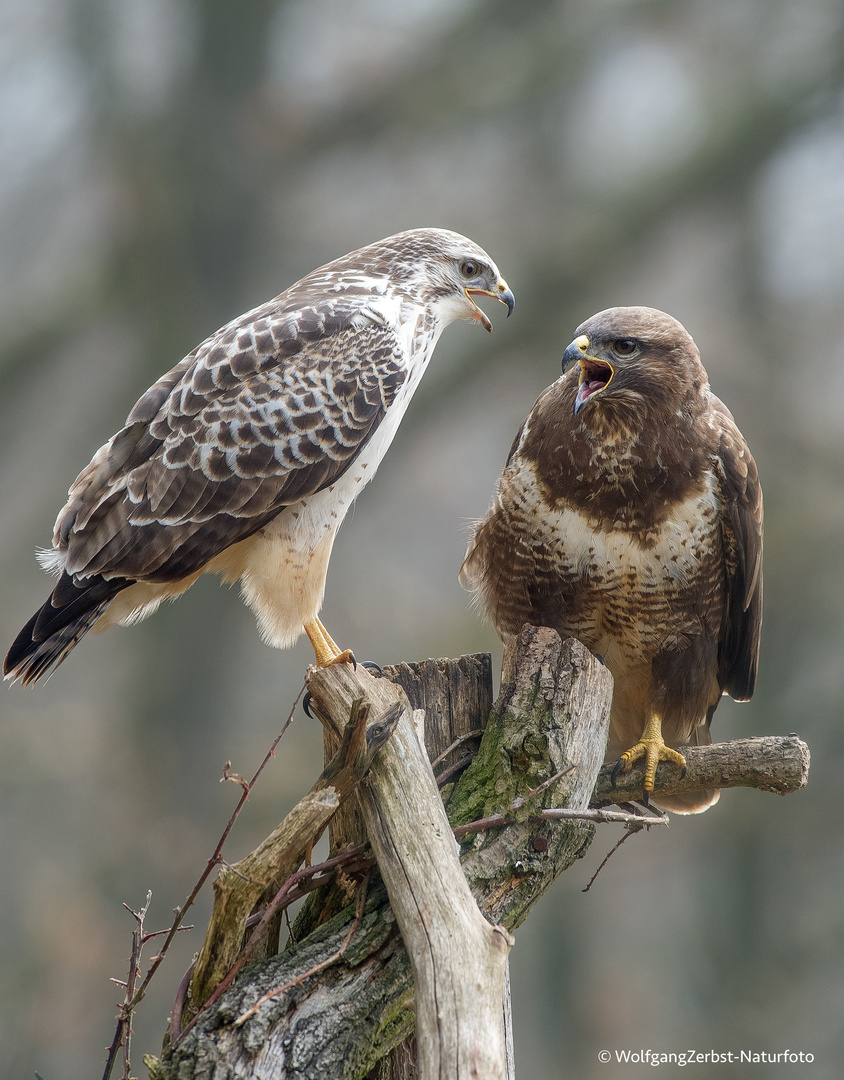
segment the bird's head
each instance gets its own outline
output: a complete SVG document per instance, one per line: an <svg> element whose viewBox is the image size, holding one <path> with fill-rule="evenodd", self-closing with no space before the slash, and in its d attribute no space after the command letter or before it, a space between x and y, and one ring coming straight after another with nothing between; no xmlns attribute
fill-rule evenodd
<svg viewBox="0 0 844 1080"><path fill-rule="evenodd" d="M432 308L443 325L459 319L471 319L479 322L490 332L493 324L472 298L476 296L490 296L508 306L508 318L515 306L515 297L491 257L474 242L459 234L448 230L430 228L407 231L381 243L390 246L393 257L401 255L392 273L393 279L401 282L405 291Z"/></svg>
<svg viewBox="0 0 844 1080"><path fill-rule="evenodd" d="M577 328L574 339L563 354L563 371L576 361L578 365L578 382L573 411L578 415L584 410L629 408L640 412L656 405L679 410L690 395L696 395L707 382L695 343L681 324L665 313L646 307L610 308L595 315Z"/></svg>

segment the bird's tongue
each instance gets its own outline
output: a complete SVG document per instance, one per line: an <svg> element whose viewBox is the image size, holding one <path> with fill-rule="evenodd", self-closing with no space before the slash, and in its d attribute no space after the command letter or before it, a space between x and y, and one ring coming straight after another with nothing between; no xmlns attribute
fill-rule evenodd
<svg viewBox="0 0 844 1080"><path fill-rule="evenodd" d="M578 407L592 394L598 390L602 389L606 385L606 381L596 380L585 380L579 385L576 401Z"/></svg>

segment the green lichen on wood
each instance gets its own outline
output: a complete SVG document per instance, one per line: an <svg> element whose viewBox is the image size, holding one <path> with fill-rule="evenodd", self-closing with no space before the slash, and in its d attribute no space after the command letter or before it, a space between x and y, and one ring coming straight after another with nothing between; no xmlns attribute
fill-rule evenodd
<svg viewBox="0 0 844 1080"><path fill-rule="evenodd" d="M148 1071L150 1080L169 1080L169 1073L163 1065L158 1057L148 1054L143 1056L143 1062Z"/></svg>
<svg viewBox="0 0 844 1080"><path fill-rule="evenodd" d="M451 792L447 807L449 820L453 827L474 821L493 813L504 812L515 796L508 797L516 786L505 750L504 730L500 715L493 711L490 716L477 754Z"/></svg>
<svg viewBox="0 0 844 1080"><path fill-rule="evenodd" d="M368 1075L381 1060L395 1047L404 1041L415 1029L415 1015L413 1009L414 990L409 957L404 953L407 981L407 990L389 1003L379 1017L379 1028L373 1039L369 1052L355 1075L354 1080L361 1080Z"/></svg>
<svg viewBox="0 0 844 1080"><path fill-rule="evenodd" d="M513 930L523 922L536 900L564 870L585 853L594 835L594 825L576 821L548 823L535 819L548 806L585 808L606 740L611 689L605 671L577 642L563 642L551 631L527 627L505 659L505 672L515 672L513 680L503 682L496 706L492 712L477 756L456 786L448 807L451 824L460 825L498 814L514 819L514 823L466 835L461 844L461 860L467 879L487 917ZM532 797L531 792L571 766L570 771ZM571 705L574 700L592 702L589 710Z"/></svg>
<svg viewBox="0 0 844 1080"><path fill-rule="evenodd" d="M497 813L509 814L516 798L523 798L550 775L551 762L547 737L544 733L551 714L551 708L537 687L516 717L509 704L491 713L478 753L453 790L448 805L448 815L452 826L462 825Z"/></svg>

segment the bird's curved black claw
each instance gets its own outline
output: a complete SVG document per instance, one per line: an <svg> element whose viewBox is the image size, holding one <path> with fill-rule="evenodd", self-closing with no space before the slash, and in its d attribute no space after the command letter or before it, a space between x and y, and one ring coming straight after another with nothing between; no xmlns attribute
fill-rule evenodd
<svg viewBox="0 0 844 1080"><path fill-rule="evenodd" d="M312 698L310 691L306 691L302 700L302 706L303 710L308 717L312 719L314 718L313 714L310 709L310 705Z"/></svg>
<svg viewBox="0 0 844 1080"><path fill-rule="evenodd" d="M611 785L614 790L616 787L616 779L623 766L623 759L618 759L613 767L611 774Z"/></svg>
<svg viewBox="0 0 844 1080"><path fill-rule="evenodd" d="M383 675L383 669L377 662L369 660L360 662L362 667L373 672L379 676Z"/></svg>

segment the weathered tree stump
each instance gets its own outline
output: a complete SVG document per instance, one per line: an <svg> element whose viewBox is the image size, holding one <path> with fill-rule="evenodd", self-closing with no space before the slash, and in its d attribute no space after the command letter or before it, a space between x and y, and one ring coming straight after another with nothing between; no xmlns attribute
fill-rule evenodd
<svg viewBox="0 0 844 1080"><path fill-rule="evenodd" d="M243 968L233 983L159 1059L147 1059L153 1080L192 1080L235 1077L406 1080L416 1075L412 1042L401 1045L416 1028L438 1045L419 1049L423 1080L450 1049L436 1027L449 1013L458 1028L474 1025L477 1009L501 1021L500 971L493 1000L468 1001L454 988L439 1002L424 989L433 944L446 926L460 938L473 934L473 949L482 959L477 971L491 972L507 953L505 932L517 928L552 881L588 848L596 827L593 821L548 819L573 812L600 820L605 811L587 809L592 802L625 801L635 796L636 770L613 792L602 771L612 683L607 670L575 640L561 641L554 631L527 627L506 649L500 695L491 710L491 665L487 656L400 666L377 679L344 666L313 671L309 680L315 707L335 733L344 728L354 699L364 697L376 716L397 700L404 703L396 735L374 761L367 778L348 801L358 800L386 879L355 877L309 898L284 952ZM809 755L797 738L753 740L736 753L753 786L784 792L804 784ZM427 753L448 773L443 789L450 825L460 827L459 856L463 885L447 876L457 850L411 722L411 707L425 712ZM731 782L729 743L699 750L695 768L716 770L718 786ZM437 947L447 985L458 988L461 974L448 969L448 936ZM453 921L454 896L467 885L475 902ZM465 1077L470 1066L454 1057L442 1075ZM420 850L434 851L420 871L413 868ZM478 741L469 733L485 727L478 752L467 762ZM462 965L465 954L454 948L453 958ZM702 787L699 770L689 780ZM643 821L616 813L616 819Z"/></svg>

